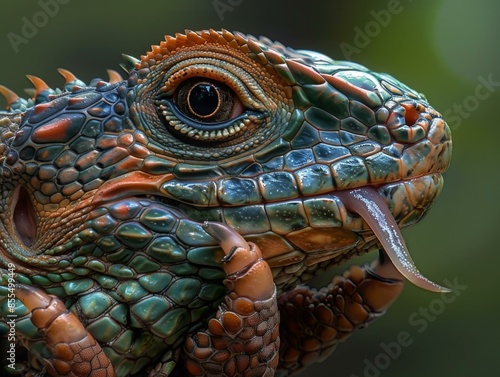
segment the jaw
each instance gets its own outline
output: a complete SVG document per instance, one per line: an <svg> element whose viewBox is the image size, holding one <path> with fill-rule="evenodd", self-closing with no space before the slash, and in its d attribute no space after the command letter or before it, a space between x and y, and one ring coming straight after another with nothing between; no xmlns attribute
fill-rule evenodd
<svg viewBox="0 0 500 377"><path fill-rule="evenodd" d="M380 250L383 255L374 264L381 277L407 279L418 286L431 291L444 291L445 289L431 282L422 275L415 266L406 247L399 229L416 223L423 218L441 191L443 184L441 173L437 173L379 186L366 186L354 189L338 190L326 195L300 200L300 208L306 208L307 224L297 230L293 230L285 234L279 234L281 223L275 224L273 230L279 232L252 233L252 229L237 229L242 231L246 240L256 243L263 251L264 257L273 269L276 284L282 289L306 282L322 271L341 264L354 257L359 256L371 251ZM229 221L229 225L237 227Z"/></svg>

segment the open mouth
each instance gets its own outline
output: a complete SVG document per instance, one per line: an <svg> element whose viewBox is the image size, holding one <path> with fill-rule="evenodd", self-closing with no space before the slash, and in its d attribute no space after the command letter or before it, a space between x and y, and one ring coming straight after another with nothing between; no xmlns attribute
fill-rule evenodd
<svg viewBox="0 0 500 377"><path fill-rule="evenodd" d="M26 247L31 247L34 243L36 236L37 228L37 224L35 210L31 201L27 190L23 187L16 188L13 198L13 221L14 229L18 237Z"/></svg>
<svg viewBox="0 0 500 377"><path fill-rule="evenodd" d="M409 253L399 227L395 219L391 213L382 196L372 187L366 186L364 187L339 191L335 193L342 201L348 210L356 213L362 217L369 226L382 246L383 252L388 258L396 270L404 277L417 286L430 291L437 292L449 292L449 289L443 287L431 281L421 274L415 265Z"/></svg>

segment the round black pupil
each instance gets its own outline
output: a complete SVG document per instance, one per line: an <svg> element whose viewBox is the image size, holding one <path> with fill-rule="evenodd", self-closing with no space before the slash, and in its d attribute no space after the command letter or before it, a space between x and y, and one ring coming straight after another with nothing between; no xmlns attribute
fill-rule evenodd
<svg viewBox="0 0 500 377"><path fill-rule="evenodd" d="M218 108L219 104L219 98L218 91L213 87L215 86L205 83L201 83L191 89L188 100L191 108L193 112L200 116L206 116L211 114Z"/></svg>

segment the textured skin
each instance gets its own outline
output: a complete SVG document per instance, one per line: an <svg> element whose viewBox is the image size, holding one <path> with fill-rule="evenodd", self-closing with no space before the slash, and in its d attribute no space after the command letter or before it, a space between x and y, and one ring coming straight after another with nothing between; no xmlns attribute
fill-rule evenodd
<svg viewBox="0 0 500 377"><path fill-rule="evenodd" d="M450 129L425 98L388 75L375 73L355 63L336 61L314 52L298 52L263 38L210 30L168 37L139 60L124 56L127 80L111 72L109 83L95 79L88 86L62 69L67 82L62 90L52 89L36 77L29 76L37 91L32 99L24 100L0 87L10 106L0 116L0 266L3 277L0 300L2 347L8 349L8 315L16 315L16 370L23 375L57 375L71 367L83 376L204 375L289 375L326 356L349 334L380 316L401 291L402 282L380 267L354 267L319 292L300 285L328 268L381 246L361 217L349 212L334 192L372 185L385 200L400 228L419 222L439 193L451 153ZM221 108L195 107L194 93L201 93L200 85L224 98ZM30 286L37 298L28 299L21 293L11 300L13 282ZM76 350L82 341L98 367L77 367L90 355ZM80 329L52 339L51 327ZM37 323L34 308L48 316Z"/></svg>

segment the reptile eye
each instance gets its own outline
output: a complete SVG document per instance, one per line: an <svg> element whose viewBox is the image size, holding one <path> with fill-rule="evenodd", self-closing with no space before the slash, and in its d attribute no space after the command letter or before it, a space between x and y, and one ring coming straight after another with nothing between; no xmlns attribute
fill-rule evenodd
<svg viewBox="0 0 500 377"><path fill-rule="evenodd" d="M263 107L247 88L236 79L228 86L221 81L205 77L196 76L187 79L181 78L177 80L171 79L172 83L166 82L172 86L169 91L167 84L163 87L160 95L156 103L162 123L167 126L170 133L177 138L187 142L212 142L231 141L256 128L263 123L267 115L267 111L262 111Z"/></svg>
<svg viewBox="0 0 500 377"><path fill-rule="evenodd" d="M243 113L245 109L240 101L232 90L225 85L221 83L199 78L184 81L178 88L175 95L175 102L181 113L193 119L208 123L223 122L234 118Z"/></svg>

